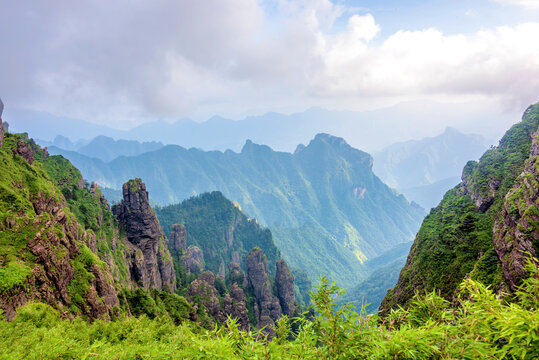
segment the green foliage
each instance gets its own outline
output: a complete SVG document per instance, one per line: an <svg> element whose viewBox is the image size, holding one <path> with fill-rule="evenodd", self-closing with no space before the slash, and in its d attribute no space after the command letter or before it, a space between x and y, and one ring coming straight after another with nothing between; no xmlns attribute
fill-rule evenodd
<svg viewBox="0 0 539 360"><path fill-rule="evenodd" d="M463 169L463 184L447 192L438 206L432 210L423 222L410 253L410 260L402 271L395 290L388 293L382 306L383 313L387 313L392 306L404 305L411 300L417 290L424 294L436 288L442 297L449 299L454 295L460 282L467 276L495 289L503 288L503 279L501 265L492 243L494 222L499 221L502 215L502 207L507 204L512 221L516 221L520 211L529 226L527 230L520 224L518 230L529 237L539 249L539 243L534 235L534 230L539 229L539 223L535 220L538 208L533 204L527 204L524 200L523 192L537 189L536 179L526 179L523 186L513 188L522 171L529 156L532 139L531 135L539 128L539 104L527 108L522 121L509 129L500 141L499 145L490 149L480 158L479 162L469 162Z"/></svg>
<svg viewBox="0 0 539 360"><path fill-rule="evenodd" d="M424 297L416 296L407 310L401 309L393 310L383 323L375 316L366 316L355 313L350 305L336 306L336 300L343 291L323 277L313 295L314 318L306 314L294 319L282 318L276 323L272 340L260 331L242 332L235 320L229 319L224 326L206 329L188 321L175 322L171 317L162 315L119 318L109 322L98 320L88 323L78 318L74 320L61 320L56 311L44 304L28 304L19 309L17 317L11 323L0 319L0 347L3 351L2 359L30 358L161 359L169 358L270 359L462 359L482 358L487 359L535 359L539 357L539 314L537 293L539 272L536 264L529 264L532 275L519 290L520 302L507 303L482 284L470 279L462 283L456 309L449 308L449 304L434 291ZM139 300L159 297L139 291L136 296Z"/></svg>
<svg viewBox="0 0 539 360"><path fill-rule="evenodd" d="M49 214L43 214L37 215L32 202L38 197L50 201L59 201L62 197L60 192L49 180L46 172L39 160L42 156L42 152L32 141L27 139L24 135L7 133L0 151L0 280L0 293L6 292L14 287L24 284L26 280L31 274L31 269L35 266L34 257L26 246L29 239L34 238L37 232L42 229L36 227L35 223L43 223L49 221ZM20 141L25 142L34 149L36 160L31 166L22 157L13 153Z"/></svg>
<svg viewBox="0 0 539 360"><path fill-rule="evenodd" d="M281 256L273 241L271 232L259 226L256 221L248 218L230 201L219 192L201 194L184 201L180 204L163 207L156 207L155 211L161 225L169 238L172 225L177 223L185 225L187 236L187 246L198 246L204 253L205 268L217 274L223 263L226 271L233 252L238 252L240 259L244 259L246 255L253 247L258 246L263 250L268 259L268 265L270 272L275 273L275 262ZM176 257L180 254L172 254ZM174 249L169 250L174 253Z"/></svg>
<svg viewBox="0 0 539 360"><path fill-rule="evenodd" d="M125 306L134 317L146 316L151 319L167 315L174 323L178 324L186 320L190 319L190 315L193 311L192 307L182 296L164 291L153 289L149 291L142 288L138 288L134 290L123 289L119 298L125 300Z"/></svg>
<svg viewBox="0 0 539 360"><path fill-rule="evenodd" d="M341 139L320 133L309 145L293 153L276 152L267 147L248 142L241 153L189 150L176 146L167 146L155 151L131 157L120 157L106 164L75 153L65 153L88 179L103 179L110 186L120 190L125 180L140 177L144 179L152 199L163 205L177 203L194 195L219 189L227 198L238 202L245 213L270 229L283 257L291 267L308 269L312 282L323 273L344 286L354 286L367 271L361 262L376 257L398 244L412 240L424 215L423 210L410 204L403 196L397 195L372 173L370 155L349 146ZM160 218L163 227L167 221ZM218 234L218 240L224 235Z"/></svg>
<svg viewBox="0 0 539 360"><path fill-rule="evenodd" d="M29 277L32 273L31 268L22 263L15 261L11 261L5 266L0 268L0 293L4 292L19 285L22 285L28 276Z"/></svg>
<svg viewBox="0 0 539 360"><path fill-rule="evenodd" d="M17 310L17 315L14 321L14 324L31 324L37 328L50 328L57 324L60 320L60 316L58 312L48 305L43 303L29 303L22 307Z"/></svg>

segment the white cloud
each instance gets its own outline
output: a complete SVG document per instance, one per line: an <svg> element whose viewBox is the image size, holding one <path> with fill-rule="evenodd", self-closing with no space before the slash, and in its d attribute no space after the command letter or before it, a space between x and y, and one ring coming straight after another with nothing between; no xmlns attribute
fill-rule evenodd
<svg viewBox="0 0 539 360"><path fill-rule="evenodd" d="M159 117L208 116L214 113L235 117L249 109L301 108L316 105L346 108L430 97L456 99L475 97L495 99L522 107L539 97L539 22L483 30L472 34L448 35L433 28L420 31L401 30L381 39L381 27L373 16L353 14L349 9L326 0L215 0L184 2L165 0L157 2L130 1L100 2L63 0L50 4L19 2L3 5L0 15L0 39L3 55L0 59L0 92L6 104L24 105L53 113L109 122L111 118L126 123ZM334 27L335 21L348 16L348 26L339 31Z"/></svg>

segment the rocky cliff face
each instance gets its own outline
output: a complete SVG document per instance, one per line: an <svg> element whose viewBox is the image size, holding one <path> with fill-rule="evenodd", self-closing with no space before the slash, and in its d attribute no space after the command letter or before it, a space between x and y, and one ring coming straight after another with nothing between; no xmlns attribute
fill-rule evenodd
<svg viewBox="0 0 539 360"><path fill-rule="evenodd" d="M529 157L524 170L519 177L515 186L506 194L501 214L495 224L493 241L495 250L502 264L504 278L511 289L515 291L521 279L527 275L526 260L530 257L537 258L539 253L539 136L539 131L532 134L533 139Z"/></svg>
<svg viewBox="0 0 539 360"><path fill-rule="evenodd" d="M108 318L112 315L113 307L119 305L117 294L112 277L108 273L98 266L99 262L95 256L89 252L88 248L81 247L88 239L88 234L84 232L76 221L69 220L65 212L65 203L41 195L33 199L32 203L34 207L36 216L30 225L38 229L34 236L28 239L27 248L35 258L34 265L28 277L24 283L0 295L0 306L6 313L8 320L14 317L16 309L29 301L44 301L57 308L63 309L63 313L67 314L68 307L76 306L81 313L93 318ZM84 284L85 289L80 293L76 291L75 286L82 283L82 278L86 274L91 274L91 280L88 284ZM17 221L6 221L9 232L16 232L22 230ZM82 264L77 260L87 257ZM31 220L27 217L25 222Z"/></svg>
<svg viewBox="0 0 539 360"><path fill-rule="evenodd" d="M283 313L291 318L294 314L295 310L294 287L294 277L290 271L288 266L284 259L279 259L276 264L276 273L275 282L277 290L277 296L279 300Z"/></svg>
<svg viewBox="0 0 539 360"><path fill-rule="evenodd" d="M463 169L462 183L446 193L440 204L429 213L421 226L395 288L389 290L380 307L382 315L397 305L405 306L416 292L424 293L435 289L448 300L454 300L460 282L465 278L471 278L491 287L495 292L513 292L527 273L525 267L527 257L537 258L539 247L539 215L538 204L539 185L537 165L539 150L538 138L539 124L539 103L527 109L521 122L514 125L501 139L499 145L486 151L478 162L469 162Z"/></svg>
<svg viewBox="0 0 539 360"><path fill-rule="evenodd" d="M228 268L229 272L226 280L227 284L231 284L236 283L244 288L247 287L248 283L247 278L240 265L238 262L230 262Z"/></svg>
<svg viewBox="0 0 539 360"><path fill-rule="evenodd" d="M260 248L256 247L248 253L246 260L247 271L249 283L253 290L256 301L255 304L255 314L257 321L257 327L260 328L267 327L269 331L274 324L274 321L281 317L282 311L278 300L272 293L271 288L271 284L268 277L268 273L267 258Z"/></svg>
<svg viewBox="0 0 539 360"><path fill-rule="evenodd" d="M199 247L195 246L190 246L186 251L181 258L181 263L186 269L188 274L200 274L204 269L204 260L202 251Z"/></svg>
<svg viewBox="0 0 539 360"><path fill-rule="evenodd" d="M171 230L169 242L171 250L178 252L179 251L186 251L186 235L187 237L185 226L180 224L173 224Z"/></svg>
<svg viewBox="0 0 539 360"><path fill-rule="evenodd" d="M165 236L153 211L149 204L148 193L145 186L139 178L128 182L123 185L123 201L112 209L118 221L125 231L126 236L131 249L131 257L130 270L133 280L145 288L167 289L174 290L176 286L176 280L171 256L166 244Z"/></svg>
<svg viewBox="0 0 539 360"><path fill-rule="evenodd" d="M199 276L199 278L191 282L186 295L189 300L194 303L200 302L200 304L204 306L204 311L218 322L224 322L225 317L221 308L218 293L215 287L215 275L210 271L206 271Z"/></svg>
<svg viewBox="0 0 539 360"><path fill-rule="evenodd" d="M250 326L247 307L246 306L247 301L243 290L239 287L237 283L234 283L230 288L229 294L226 294L224 298L224 312L232 318L236 318L239 324L241 329L248 331L250 330Z"/></svg>
<svg viewBox="0 0 539 360"><path fill-rule="evenodd" d="M59 187L50 180L55 176L48 172L48 165L56 160L46 158L46 153L25 137L7 133L0 151L1 162L0 179L3 195L0 204L0 246L3 250L0 262L2 278L0 282L0 308L4 310L8 319L12 319L17 308L30 301L40 301L45 302L56 308L65 316L84 315L90 318L111 318L114 307L119 305L113 279L109 272L109 268L88 247L96 236L72 211ZM60 168L72 178L70 168ZM77 189L83 194L87 194L88 189ZM86 213L87 219L92 217Z"/></svg>

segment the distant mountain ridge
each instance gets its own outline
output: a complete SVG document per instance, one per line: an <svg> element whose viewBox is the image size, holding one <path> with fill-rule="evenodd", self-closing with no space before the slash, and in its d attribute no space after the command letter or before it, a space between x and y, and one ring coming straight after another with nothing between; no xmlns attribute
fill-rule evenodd
<svg viewBox="0 0 539 360"><path fill-rule="evenodd" d="M237 201L247 214L269 227L283 256L294 268L307 269L314 281L320 275L326 275L346 286L355 285L361 276L366 276L369 271L361 264L366 260L377 257L397 245L411 240L423 216L423 211L383 184L372 172L372 158L369 154L351 147L343 139L325 134L318 134L307 146L299 147L295 154L273 151L270 147L247 141L240 153L212 151L208 152L171 145L133 157L120 157L108 163L72 152L57 151L72 161L86 177L108 188L117 189L126 179L143 176L154 200L163 205L172 204L203 192L219 190L228 198Z"/></svg>
<svg viewBox="0 0 539 360"><path fill-rule="evenodd" d="M54 149L58 148L67 151L75 151L80 154L107 162L111 161L120 156L135 156L146 152L158 150L164 146L161 142L151 141L153 142L141 142L134 140L115 140L112 138L104 136L98 136L87 142L72 143L69 139L62 136L57 136L53 142L37 140L38 144Z"/></svg>
<svg viewBox="0 0 539 360"><path fill-rule="evenodd" d="M416 293L436 291L447 300L454 300L461 281L468 278L490 286L493 291L507 294L514 293L523 280L529 275L526 265L529 260L538 263L539 254L539 104L534 104L525 111L521 121L510 128L500 140L499 145L486 151L478 161L470 161L463 167L461 183L447 192L438 206L432 209L423 222L408 256L405 266L400 273L397 285L388 291L381 305L381 311L386 315L392 308L408 305Z"/></svg>
<svg viewBox="0 0 539 360"><path fill-rule="evenodd" d="M117 139L144 141L159 141L165 144L176 144L186 148L195 147L210 151L231 149L239 152L246 140L250 139L256 143L266 144L279 151L293 151L297 144L307 142L318 133L330 133L336 136L345 137L352 146L373 152L399 141L430 136L443 130L443 126L438 124L447 124L467 132L473 132L486 127L477 125L479 118L502 124L508 121L508 115L501 115L489 106L468 107L465 103L457 105L432 102L404 103L389 107L370 111L350 111L313 108L289 114L273 112L234 120L219 116L212 117L205 121L199 122L188 119L177 119L173 122L163 120L145 123L129 130L121 130L80 120L67 118L21 109L8 108L8 113L14 131L24 131L34 138L51 141L59 134L76 142L81 138L87 141L97 136L103 135ZM498 133L493 134L487 133L487 138L498 137Z"/></svg>
<svg viewBox="0 0 539 360"><path fill-rule="evenodd" d="M459 182L462 168L468 161L477 159L487 148L486 141L482 136L473 134L464 134L453 128L447 127L444 132L437 136L422 139L396 143L374 154L374 162L373 171L387 184L405 194L408 199L416 201L427 210L435 206L441 199L444 193Z"/></svg>

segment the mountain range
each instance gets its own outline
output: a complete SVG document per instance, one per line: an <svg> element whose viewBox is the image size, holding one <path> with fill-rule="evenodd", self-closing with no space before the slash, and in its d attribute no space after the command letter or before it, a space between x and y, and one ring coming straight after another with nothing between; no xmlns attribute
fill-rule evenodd
<svg viewBox="0 0 539 360"><path fill-rule="evenodd" d="M121 156L135 156L146 152L158 150L164 146L161 142L151 141L153 142L140 142L133 140L115 140L109 137L103 136L98 136L89 141L81 141L74 143L68 138L58 135L52 142L40 140L35 141L41 146L51 148L58 148L70 151L75 151L86 156L99 159L106 162L113 160Z"/></svg>
<svg viewBox="0 0 539 360"><path fill-rule="evenodd" d="M135 140L143 142L159 141L165 144L176 144L186 148L195 147L209 151L214 150L225 151L229 149L239 152L246 140L250 138L253 142L267 145L276 150L292 152L298 144L305 144L318 133L328 133L345 138L354 147L373 153L396 142L423 138L443 132L444 126L438 124L447 124L467 133L482 131L483 136L489 139L497 139L501 134L500 125L494 126L485 131L484 123L509 124L511 119L507 114L500 115L496 110L485 104L447 104L423 101L419 102L404 103L382 109L369 111L339 111L320 108L312 108L304 111L288 114L273 112L255 116L248 116L240 120L233 120L218 115L201 122L185 119L177 119L148 122L127 130L118 130L106 125L101 125L81 120L10 107L6 111L14 132L28 132L31 137L44 141L51 142L59 135L69 138L75 143L87 143L94 137L103 135L117 139Z"/></svg>
<svg viewBox="0 0 539 360"><path fill-rule="evenodd" d="M228 317L235 318L241 329L248 330L253 326L272 335L274 323L284 315L291 317L296 315L294 278L272 240L271 232L250 220L232 203L217 193L205 195L182 204L181 212L162 210L163 216L173 224L167 239L151 206L145 184L139 179L131 179L122 185L123 199L111 208L98 187L84 182L80 173L69 161L60 156L51 156L23 134L4 133L0 118L0 231L0 307L9 321L16 317L21 306L43 306L43 302L66 317L108 320L120 317L145 315L151 318L165 316L176 322L192 321L207 329L223 323ZM213 252L219 243L229 250L226 256L214 261ZM230 236L217 239L203 234L219 233L226 230ZM213 269L216 263L219 273L206 270L206 266ZM187 232L193 233L187 242Z"/></svg>
<svg viewBox="0 0 539 360"><path fill-rule="evenodd" d="M369 154L353 148L342 139L325 134L319 134L306 146L298 146L294 153L277 152L268 147L247 141L240 153L213 151L209 152L170 145L155 151L131 157L120 157L108 163L73 152L68 152L50 147L49 152L64 155L78 167L86 179L90 179L107 188L118 189L128 178L143 177L156 202L163 205L173 204L206 191L219 190L228 198L237 202L247 214L269 227L284 258L295 268L308 269L312 280L324 274L344 285L351 286L370 271L363 266L363 262L381 255L399 244L411 241L424 214L419 206L411 204L380 181L372 171L372 158Z"/></svg>
<svg viewBox="0 0 539 360"><path fill-rule="evenodd" d="M422 139L396 143L389 146L380 151L373 154L374 160L373 171L389 186L399 190L409 199L415 201L427 210L437 205L442 198L444 193L455 185L460 182L461 170L469 160L476 160L487 149L486 140L480 135L464 134L453 128L447 127L443 133L437 136Z"/></svg>

